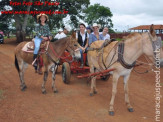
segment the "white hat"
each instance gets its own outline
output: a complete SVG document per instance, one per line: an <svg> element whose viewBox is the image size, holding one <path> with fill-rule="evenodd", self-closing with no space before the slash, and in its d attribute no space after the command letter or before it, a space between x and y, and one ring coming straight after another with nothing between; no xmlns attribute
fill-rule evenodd
<svg viewBox="0 0 163 122"><path fill-rule="evenodd" d="M95 24L94 22L93 27L98 27L100 30L101 26L101 25L96 23Z"/></svg>
<svg viewBox="0 0 163 122"><path fill-rule="evenodd" d="M61 32L64 30L60 28L58 31Z"/></svg>
<svg viewBox="0 0 163 122"><path fill-rule="evenodd" d="M67 26L65 26L64 29L67 29L65 30L70 31L70 28Z"/></svg>

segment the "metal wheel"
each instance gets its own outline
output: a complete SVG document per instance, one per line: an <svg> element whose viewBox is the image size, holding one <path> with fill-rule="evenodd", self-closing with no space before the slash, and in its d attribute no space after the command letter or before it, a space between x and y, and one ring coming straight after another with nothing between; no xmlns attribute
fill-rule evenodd
<svg viewBox="0 0 163 122"><path fill-rule="evenodd" d="M64 62L62 66L62 79L65 84L69 84L70 82L71 74L70 67L69 63L65 62Z"/></svg>

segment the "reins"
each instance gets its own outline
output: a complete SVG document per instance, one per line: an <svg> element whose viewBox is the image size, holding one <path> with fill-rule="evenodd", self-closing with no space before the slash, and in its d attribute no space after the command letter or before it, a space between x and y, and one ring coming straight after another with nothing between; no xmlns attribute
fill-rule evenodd
<svg viewBox="0 0 163 122"><path fill-rule="evenodd" d="M72 56L71 55L70 53L67 57L66 55L66 57L61 55L62 56L59 56L52 46L50 42L49 47L50 49L57 59L60 59L65 60L70 63L74 60L73 59L70 61L67 59ZM55 62L46 50L46 54L48 55L48 58L49 56L53 63L54 61L56 64L56 60ZM65 47L67 48L68 46L71 50L75 51L69 46L69 44Z"/></svg>

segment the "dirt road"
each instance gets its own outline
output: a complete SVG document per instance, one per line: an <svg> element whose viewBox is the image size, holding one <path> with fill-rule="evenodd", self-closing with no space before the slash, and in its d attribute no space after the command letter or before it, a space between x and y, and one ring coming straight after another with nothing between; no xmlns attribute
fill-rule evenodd
<svg viewBox="0 0 163 122"><path fill-rule="evenodd" d="M17 44L11 40L7 40L4 45L0 45L0 109L0 122L154 122L155 120L155 73L151 72L142 75L132 72L129 84L131 106L132 105L134 109L133 113L128 112L124 100L123 80L120 78L118 86L118 90L115 101L115 116L109 116L108 111L111 94L112 83L112 77L106 82L99 80L97 82L98 94L92 97L89 96L90 88L87 84L85 79L77 79L75 74L71 78L71 82L68 86L62 82L61 73L61 67L59 68L59 72L56 76L56 83L59 93L55 94L52 92L51 85L51 74L50 72L46 86L47 94L43 95L41 92L41 85L43 81L43 76L34 73L33 67L29 66L25 74L25 78L27 89L24 93L20 89L20 83L18 75L14 65L14 49ZM136 68L136 70L141 71L145 71L145 66L141 66ZM161 77L161 84L163 87L163 74ZM161 102L161 112L163 112L163 102ZM163 116L161 116L161 120L163 120ZM145 60L142 57L141 60ZM160 70L163 72L163 69Z"/></svg>

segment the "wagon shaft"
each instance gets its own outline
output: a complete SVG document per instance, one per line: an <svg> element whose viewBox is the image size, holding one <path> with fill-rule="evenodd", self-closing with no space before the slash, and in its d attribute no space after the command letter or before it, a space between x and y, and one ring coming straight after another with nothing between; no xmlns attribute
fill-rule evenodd
<svg viewBox="0 0 163 122"><path fill-rule="evenodd" d="M92 76L103 75L111 71L112 71L116 70L114 68L112 69L105 70L101 72L92 73L84 75L76 76L79 78L84 78Z"/></svg>

